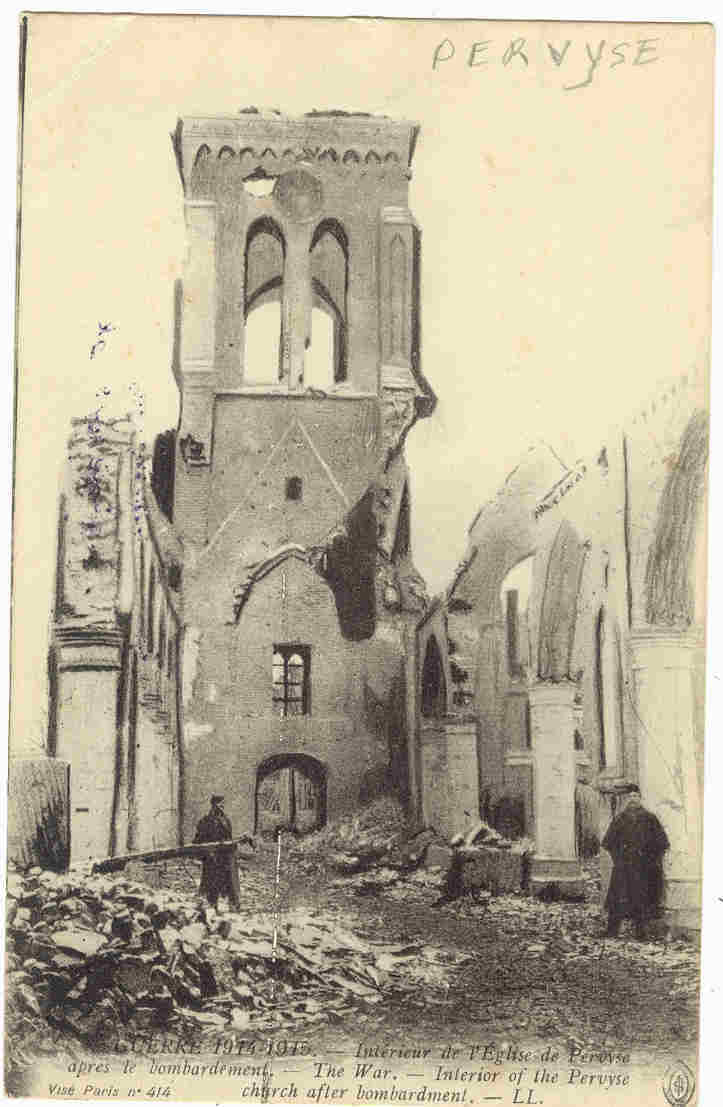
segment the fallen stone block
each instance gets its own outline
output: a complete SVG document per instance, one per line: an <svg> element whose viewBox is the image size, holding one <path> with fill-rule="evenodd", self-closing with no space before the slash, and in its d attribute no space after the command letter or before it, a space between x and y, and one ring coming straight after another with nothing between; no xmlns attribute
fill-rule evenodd
<svg viewBox="0 0 723 1107"><path fill-rule="evenodd" d="M198 948L208 935L206 924L203 922L196 922L187 925L182 928L180 932L181 940L194 948Z"/></svg>
<svg viewBox="0 0 723 1107"><path fill-rule="evenodd" d="M166 952L171 952L181 941L181 935L179 930L170 926L165 926L157 931L158 936Z"/></svg>
<svg viewBox="0 0 723 1107"><path fill-rule="evenodd" d="M62 950L71 954L77 954L84 957L96 954L106 943L106 938L94 932L79 929L77 930L67 930L55 932L51 937L54 944Z"/></svg>
<svg viewBox="0 0 723 1107"><path fill-rule="evenodd" d="M443 874L448 873L452 866L456 852L449 846L436 842L434 842L428 846L425 857L425 864L427 868L433 868L440 869Z"/></svg>
<svg viewBox="0 0 723 1107"><path fill-rule="evenodd" d="M523 855L481 846L460 850L461 868L461 883L464 891L483 889L488 890L495 895L521 891L523 884Z"/></svg>

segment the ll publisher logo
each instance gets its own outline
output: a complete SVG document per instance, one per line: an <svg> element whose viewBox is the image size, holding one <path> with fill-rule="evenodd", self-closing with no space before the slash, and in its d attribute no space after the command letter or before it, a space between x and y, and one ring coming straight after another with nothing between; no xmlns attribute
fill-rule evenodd
<svg viewBox="0 0 723 1107"><path fill-rule="evenodd" d="M695 1090L695 1079L689 1067L683 1061L678 1061L667 1070L662 1085L664 1094L671 1107L685 1107L691 1099Z"/></svg>

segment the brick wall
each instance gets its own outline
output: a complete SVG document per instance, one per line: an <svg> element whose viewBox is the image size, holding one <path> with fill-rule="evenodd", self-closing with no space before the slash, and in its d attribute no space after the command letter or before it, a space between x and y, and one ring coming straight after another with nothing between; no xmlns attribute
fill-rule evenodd
<svg viewBox="0 0 723 1107"><path fill-rule="evenodd" d="M388 737L373 723L369 692L374 689L373 701L378 702L390 687L392 675L401 668L402 654L393 641L349 642L341 636L333 594L310 566L291 556L255 585L237 624L211 622L193 632L199 640L196 664L185 676L189 700L185 712L186 836L190 835L212 792L225 792L227 810L236 833L253 831L257 767L271 755L299 753L315 758L327 771L327 812L329 819L357 804L367 775L384 770L389 761ZM274 644L294 642L310 646L310 714L285 719L274 713L272 698L272 657Z"/></svg>

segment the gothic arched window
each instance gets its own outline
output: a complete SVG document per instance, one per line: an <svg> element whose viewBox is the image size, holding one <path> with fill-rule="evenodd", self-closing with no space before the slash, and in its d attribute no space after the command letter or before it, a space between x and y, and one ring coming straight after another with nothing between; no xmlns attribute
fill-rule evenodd
<svg viewBox="0 0 723 1107"><path fill-rule="evenodd" d="M304 383L310 386L320 388L347 379L347 308L349 269L349 247L346 232L339 222L333 219L325 219L318 225L312 237L310 249L312 292L312 331L305 361Z"/></svg>
<svg viewBox="0 0 723 1107"><path fill-rule="evenodd" d="M245 330L244 384L269 384L277 382L282 374L282 309L285 255L286 250L284 237L278 225L266 216L255 221L249 229L246 242L244 298Z"/></svg>
<svg viewBox="0 0 723 1107"><path fill-rule="evenodd" d="M442 717L446 711L446 683L440 651L435 636L431 635L427 643L422 673L421 700L421 712L424 717Z"/></svg>

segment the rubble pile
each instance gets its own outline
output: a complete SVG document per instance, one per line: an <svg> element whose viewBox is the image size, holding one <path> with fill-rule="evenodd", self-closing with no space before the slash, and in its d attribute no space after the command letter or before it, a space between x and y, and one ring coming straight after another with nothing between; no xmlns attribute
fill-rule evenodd
<svg viewBox="0 0 723 1107"><path fill-rule="evenodd" d="M353 888L361 895L373 895L383 892L396 898L431 890L452 899L468 893L496 895L525 890L527 883L529 858L535 847L531 839L509 840L482 820L476 820L466 833L447 841L430 826L415 832L410 830L396 801L385 798L354 815L302 840L293 850L302 862L328 850L327 862L338 875L333 884Z"/></svg>
<svg viewBox="0 0 723 1107"><path fill-rule="evenodd" d="M187 1035L206 1031L270 1031L333 1020L399 992L424 990L433 1003L435 988L443 999L449 987L448 974L465 955L449 955L420 944L392 945L367 941L339 924L333 916L299 910L284 914L278 922L276 942L272 913L220 913L193 895L154 889L122 877L73 872L60 875L35 868L23 875L11 870L8 881L8 1029L16 1041L56 1030L89 1049L117 1048L124 1036L154 1028L169 1028Z"/></svg>
<svg viewBox="0 0 723 1107"><path fill-rule="evenodd" d="M408 835L407 820L402 806L395 797L383 796L373 801L357 812L329 823L321 829L298 840L294 848L294 852L307 857L318 855L331 856L333 864L342 871L356 871L377 861L396 846L402 845Z"/></svg>

